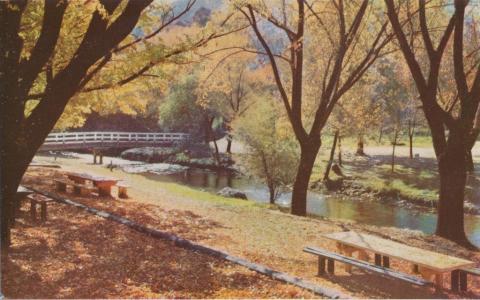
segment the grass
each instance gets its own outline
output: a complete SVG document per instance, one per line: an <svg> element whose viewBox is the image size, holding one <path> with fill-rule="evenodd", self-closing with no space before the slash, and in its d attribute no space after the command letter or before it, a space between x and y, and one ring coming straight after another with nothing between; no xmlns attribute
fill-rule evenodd
<svg viewBox="0 0 480 300"><path fill-rule="evenodd" d="M436 191L428 189L423 188L419 188L415 186L408 184L404 181L400 179L382 179L376 174L372 172L368 172L368 175L364 177L356 177L359 179L355 181L365 188L374 191L390 195L397 195L401 198L405 198L409 200L416 201L422 200L431 201L438 201L438 195Z"/></svg>
<svg viewBox="0 0 480 300"><path fill-rule="evenodd" d="M438 201L438 194L434 191L426 189L420 189L413 186L406 184L403 180L396 179L388 183L392 191L398 191L399 195L405 197L409 199L421 199L429 201Z"/></svg>
<svg viewBox="0 0 480 300"><path fill-rule="evenodd" d="M385 161L385 163L378 165L371 165L366 162L356 161L345 161L343 168L344 172L353 177L355 182L364 188L368 190L392 196L397 195L401 198L413 201L438 201L436 172L428 168L411 165L409 161L404 164L397 161L393 174L391 171L391 165ZM328 158L328 151L323 151L319 156L313 170L311 181L314 182L322 179L325 168ZM429 137L422 137L420 142L425 143Z"/></svg>
<svg viewBox="0 0 480 300"><path fill-rule="evenodd" d="M263 203L259 203L255 201L247 201L242 199L232 198L225 197L191 188L180 184L164 182L158 182L158 185L163 188L170 193L180 196L193 199L210 202L216 203L224 205L234 206L251 207L260 207L264 208L269 207L269 204Z"/></svg>

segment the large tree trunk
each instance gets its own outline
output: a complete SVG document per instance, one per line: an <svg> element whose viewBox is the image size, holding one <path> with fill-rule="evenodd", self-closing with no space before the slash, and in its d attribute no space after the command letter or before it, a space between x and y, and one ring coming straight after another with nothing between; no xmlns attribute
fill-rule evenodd
<svg viewBox="0 0 480 300"><path fill-rule="evenodd" d="M26 151L19 151L19 148L15 147L16 143L9 139L1 141L3 142L3 150L1 153L1 195L2 199L1 204L1 240L2 252L7 250L10 244L10 228L14 226L17 202L16 192L23 176L35 153L31 149L27 154Z"/></svg>
<svg viewBox="0 0 480 300"><path fill-rule="evenodd" d="M464 146L464 142L461 134L457 134L452 131L449 137L445 151L438 157L439 172L440 178L440 194L438 206L438 218L436 230L436 234L440 236L466 246L472 246L465 235L464 226L464 214L463 207L467 173L466 164L466 150Z"/></svg>
<svg viewBox="0 0 480 300"><path fill-rule="evenodd" d="M305 216L307 211L306 212L307 204L307 193L310 179L316 157L320 148L321 143L320 140L313 141L311 138L308 142L301 143L301 153L299 165L295 181L293 187L292 196L292 200L291 213L295 215Z"/></svg>
<svg viewBox="0 0 480 300"><path fill-rule="evenodd" d="M466 168L469 173L473 173L474 171L474 165L472 151L471 149L467 151L466 162Z"/></svg>

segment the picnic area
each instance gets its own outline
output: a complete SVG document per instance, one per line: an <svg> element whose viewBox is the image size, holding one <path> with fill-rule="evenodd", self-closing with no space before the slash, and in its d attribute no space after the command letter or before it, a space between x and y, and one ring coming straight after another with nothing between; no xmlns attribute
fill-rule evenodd
<svg viewBox="0 0 480 300"><path fill-rule="evenodd" d="M478 297L480 278L466 274L456 277L459 269L478 265L480 258L478 252L465 250L446 240L394 228L380 228L339 220L299 218L264 207L246 204L244 200L226 199L192 199L186 191L167 190L139 175L112 172L102 166L80 165L72 159L60 169L31 167L23 184L37 190L62 197L101 211L125 218L147 227L169 233L214 249L220 249L230 254L290 275L350 297L423 298ZM23 298L36 296L54 298L84 295L98 298L143 296L154 297L229 297L234 296L271 298L326 297L297 286L277 281L240 265L176 246L170 242L128 228L107 216L103 218L65 203L54 201L48 204L48 220L31 219L29 202L25 201L21 211L20 224L14 228L12 258L5 270L15 281L3 281L4 286L11 286L10 295ZM122 179L130 184L129 198L118 198L118 188L112 187L112 196L100 196L96 191L88 195L76 193L72 185L65 191L57 191L56 180L72 174L72 169L77 169L76 174L89 174L94 177ZM92 268L96 268L95 277L88 280L88 287L76 279L91 273ZM180 265L166 270L162 257L167 257ZM33 289L35 282L54 279L50 285L39 289ZM30 248L36 253L33 262L20 250ZM15 282L32 284L32 289L17 288ZM204 269L212 264L215 271ZM125 271L120 265L130 265ZM88 289L96 290L94 294L89 294ZM193 259L196 264L190 265L189 259ZM205 283L212 287L204 290ZM163 247L158 257L158 247ZM199 253L190 258L190 253ZM461 285L461 277L466 279Z"/></svg>
<svg viewBox="0 0 480 300"><path fill-rule="evenodd" d="M479 1L305 0L5 0L0 1L0 256L0 299L177 299L364 298L371 299L480 299L480 5Z"/></svg>

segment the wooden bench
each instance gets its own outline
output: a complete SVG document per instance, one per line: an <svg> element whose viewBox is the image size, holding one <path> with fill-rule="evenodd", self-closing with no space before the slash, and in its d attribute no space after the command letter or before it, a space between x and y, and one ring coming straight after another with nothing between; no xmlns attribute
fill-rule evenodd
<svg viewBox="0 0 480 300"><path fill-rule="evenodd" d="M461 291L467 291L467 275L476 276L476 277L480 277L480 268L460 268L462 269L452 271L451 275L452 289L456 291L460 290Z"/></svg>
<svg viewBox="0 0 480 300"><path fill-rule="evenodd" d="M78 195L84 196L89 195L93 192L98 192L98 189L94 187L82 184L73 184L73 192Z"/></svg>
<svg viewBox="0 0 480 300"><path fill-rule="evenodd" d="M41 221L44 222L47 220L47 203L53 201L53 199L47 197L39 194L31 194L26 197L30 200L31 206L30 211L32 220L35 221L36 219L36 208L37 204L40 204L41 208Z"/></svg>
<svg viewBox="0 0 480 300"><path fill-rule="evenodd" d="M128 195L127 190L130 186L127 183L123 182L118 182L116 185L118 189L118 197L120 198L124 198L124 199L128 198Z"/></svg>
<svg viewBox="0 0 480 300"><path fill-rule="evenodd" d="M307 247L302 250L308 253L313 254L318 256L318 275L320 276L325 274L325 266L329 274L334 274L334 262L336 261L355 267L363 269L367 271L378 273L382 276L395 278L401 280L405 281L409 283L421 286L426 286L434 284L429 281L419 278L415 276L395 271L391 269L366 262L332 252L327 251L322 249L311 247Z"/></svg>

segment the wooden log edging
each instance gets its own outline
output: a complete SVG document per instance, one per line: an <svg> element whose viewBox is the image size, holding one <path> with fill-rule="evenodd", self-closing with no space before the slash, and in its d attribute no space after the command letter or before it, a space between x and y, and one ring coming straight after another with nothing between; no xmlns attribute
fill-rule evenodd
<svg viewBox="0 0 480 300"><path fill-rule="evenodd" d="M90 207L85 205L49 192L41 191L31 187L28 188L38 193L51 198L58 202L76 207L84 210L92 214L117 222L137 231L153 237L165 240L172 241L176 246L195 251L228 261L245 267L249 269L277 280L297 286L319 295L334 299L351 299L352 297L344 294L334 289L322 287L298 277L287 274L247 260L242 258L231 255L226 252L195 243L177 236L174 234L165 232L145 226L123 217Z"/></svg>

